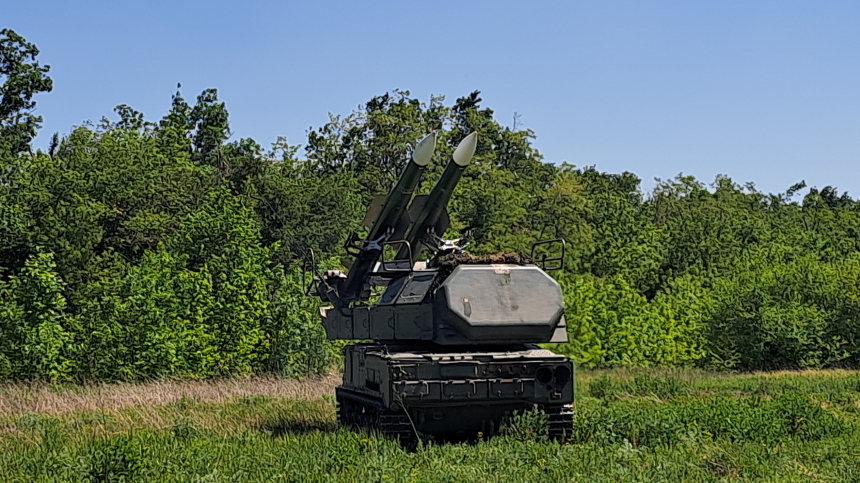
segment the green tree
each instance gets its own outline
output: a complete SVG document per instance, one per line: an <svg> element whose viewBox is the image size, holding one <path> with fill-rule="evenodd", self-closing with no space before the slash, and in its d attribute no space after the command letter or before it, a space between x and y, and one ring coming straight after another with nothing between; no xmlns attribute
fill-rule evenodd
<svg viewBox="0 0 860 483"><path fill-rule="evenodd" d="M626 172L619 174L602 173L590 166L579 171L580 181L583 186L583 196L588 202L589 209L584 216L594 241L592 249L583 256L583 268L598 277L622 276L640 292L651 298L662 288L665 281L662 266L667 250L666 235L649 218L648 208L639 187L640 179L632 173Z"/></svg>
<svg viewBox="0 0 860 483"><path fill-rule="evenodd" d="M192 137L193 145L199 158L202 162L218 166L224 161L217 156L219 147L230 137L228 113L224 102L218 102L217 89L211 88L205 90L197 97L197 101L190 113L190 118L195 126L195 132Z"/></svg>
<svg viewBox="0 0 860 483"><path fill-rule="evenodd" d="M430 164L419 188L420 193L427 193L444 168L457 144L470 132L478 131L478 148L471 164L466 170L449 207L451 222L449 237L455 237L467 228L472 231L474 243L471 250L478 252L509 250L527 251L531 243L540 237L571 236L577 238L571 253L581 252L581 247L588 244L588 228L581 222L585 201L579 194L581 188L569 168L560 168L543 162L541 155L531 144L535 134L529 130L514 130L501 126L493 117L493 110L480 106L481 100L477 91L458 99L449 108L441 96L432 97L427 104L409 97L409 91L396 91L372 98L359 110L344 117L331 115L331 122L310 132L306 149L309 171L324 174L343 174L356 179L361 188L361 205L366 206L374 195L386 192L397 177L412 144L431 131L437 131L437 162ZM551 209L549 216L544 215L544 209ZM579 259L575 253L570 259Z"/></svg>
<svg viewBox="0 0 860 483"><path fill-rule="evenodd" d="M41 92L51 92L53 85L52 79L46 74L51 67L40 65L36 58L39 53L38 48L11 29L0 30L0 150L13 154L28 150L30 141L34 138L42 118L31 113L36 104L32 96Z"/></svg>
<svg viewBox="0 0 860 483"><path fill-rule="evenodd" d="M347 173L356 178L362 189L362 197L366 204L377 194L387 192L399 174L411 146L429 132L442 129L449 110L443 106L444 97L431 97L429 105L409 97L409 91L395 91L393 95L388 93L375 97L366 103L363 108L346 116L330 115L330 122L308 133L308 142L305 148L307 158L313 167L324 174L335 173Z"/></svg>

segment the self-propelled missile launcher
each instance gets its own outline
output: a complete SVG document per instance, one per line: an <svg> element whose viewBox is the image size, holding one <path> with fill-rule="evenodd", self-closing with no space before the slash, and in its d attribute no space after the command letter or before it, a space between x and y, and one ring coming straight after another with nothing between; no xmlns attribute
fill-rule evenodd
<svg viewBox="0 0 860 483"><path fill-rule="evenodd" d="M446 205L476 149L476 133L472 133L459 144L446 168L428 195L414 195L422 173L434 155L436 138L434 132L417 144L389 195L376 198L371 204L364 221L369 231L364 240L353 235L346 242L347 251L356 258L346 274L337 270L317 274L311 294L332 305L321 308L322 321L329 339L370 340L345 347L343 383L336 390L339 423L354 427L370 427L408 441L420 433L436 435L494 433L504 418L516 411L538 409L548 416L550 436L563 439L573 426L573 366L570 359L539 347L538 343L567 341L562 293L557 282L547 275L547 257L538 262L516 253L477 258L462 252L468 239L442 240L449 223ZM434 253L429 260L415 262L425 246ZM559 243L562 253L555 261L563 264L563 242L558 240L537 243Z"/></svg>

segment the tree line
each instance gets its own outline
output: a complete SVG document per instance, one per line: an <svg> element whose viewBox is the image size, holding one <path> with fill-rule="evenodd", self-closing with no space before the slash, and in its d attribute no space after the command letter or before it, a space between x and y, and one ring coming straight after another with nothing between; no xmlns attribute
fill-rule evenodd
<svg viewBox="0 0 860 483"><path fill-rule="evenodd" d="M412 144L432 129L439 133L438 151L419 189L427 193L460 139L477 130L479 147L450 204L450 238L469 228L473 234L471 253L527 252L533 240L561 237L567 240L566 270L558 276L565 294L570 342L552 347L588 366L691 365L742 370L860 365L860 204L829 186L799 195L803 182L775 195L720 175L709 185L687 175L661 182L647 193L634 173L603 173L591 167L547 163L533 145L534 131L502 126L475 91L450 103L441 95L424 102L398 90L372 98L360 108L309 131L303 146L279 138L267 148L250 138L231 140L228 110L213 88L188 101L177 88L162 118L152 121L128 105L117 106L114 115L53 137L46 151L32 146L41 118L33 114L35 96L53 89L48 67L38 63L38 48L7 28L0 36L0 379L130 379L165 376L207 377L268 371L291 375L326 371L336 359L338 346L325 340L314 299L303 297L300 264L311 248L327 267L344 264L342 244L350 232L359 231L368 201L392 185Z"/></svg>

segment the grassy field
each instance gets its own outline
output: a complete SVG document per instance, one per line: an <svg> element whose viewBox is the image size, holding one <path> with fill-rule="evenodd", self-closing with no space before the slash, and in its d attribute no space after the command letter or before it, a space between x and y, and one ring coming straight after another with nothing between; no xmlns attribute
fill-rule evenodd
<svg viewBox="0 0 860 483"><path fill-rule="evenodd" d="M693 481L860 481L860 372L820 371L740 375L718 374L696 371L630 370L581 372L578 378L577 427L572 442L563 446L543 439L538 418L526 415L511 423L506 436L475 443L449 444L429 443L409 452L395 442L364 433L356 433L336 428L332 396L336 377L299 381L275 379L171 382L60 387L21 385L0 385L0 481L180 481L195 482L278 481L432 482Z"/></svg>

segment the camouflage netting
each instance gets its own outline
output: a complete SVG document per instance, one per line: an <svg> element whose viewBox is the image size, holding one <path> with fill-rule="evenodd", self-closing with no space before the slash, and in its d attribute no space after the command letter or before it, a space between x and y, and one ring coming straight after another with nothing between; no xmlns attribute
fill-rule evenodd
<svg viewBox="0 0 860 483"><path fill-rule="evenodd" d="M486 255L475 255L467 253L453 253L442 256L432 261L432 267L440 269L431 287L431 292L438 288L457 266L463 264L513 264L520 265L533 264L534 260L528 256L513 252L505 252L501 253Z"/></svg>

